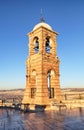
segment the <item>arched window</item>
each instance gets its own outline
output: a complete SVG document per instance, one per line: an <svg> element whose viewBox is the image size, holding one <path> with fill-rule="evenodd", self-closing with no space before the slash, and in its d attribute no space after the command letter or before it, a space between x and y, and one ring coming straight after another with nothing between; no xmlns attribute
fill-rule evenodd
<svg viewBox="0 0 84 130"><path fill-rule="evenodd" d="M50 90L51 84L50 82L51 78L51 71L49 70L47 75L48 79L48 90Z"/></svg>
<svg viewBox="0 0 84 130"><path fill-rule="evenodd" d="M35 53L38 53L39 51L39 44L38 37L35 37L34 41L35 45L35 49L34 47L35 50Z"/></svg>
<svg viewBox="0 0 84 130"><path fill-rule="evenodd" d="M54 98L54 89L51 85L51 79L54 72L53 70L49 70L47 74L47 78L48 86L49 98Z"/></svg>
<svg viewBox="0 0 84 130"><path fill-rule="evenodd" d="M46 52L49 53L50 53L50 38L48 36L46 39Z"/></svg>
<svg viewBox="0 0 84 130"><path fill-rule="evenodd" d="M47 76L48 87L49 97L50 99L51 97L51 71L49 69Z"/></svg>

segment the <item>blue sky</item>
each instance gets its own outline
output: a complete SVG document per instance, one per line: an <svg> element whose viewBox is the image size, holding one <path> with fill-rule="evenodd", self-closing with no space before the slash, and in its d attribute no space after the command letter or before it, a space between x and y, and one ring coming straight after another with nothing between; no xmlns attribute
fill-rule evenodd
<svg viewBox="0 0 84 130"><path fill-rule="evenodd" d="M40 11L42 8L43 12L43 15L46 22L47 23L52 26L53 30L59 33L57 40L58 45L57 48L57 54L60 59L60 80L61 88L64 87L84 87L84 0L0 0L0 89L8 89L21 88L25 88L26 80L25 76L26 74L26 61L28 54L28 39L26 35L28 32L32 31L33 27L38 23L40 22Z"/></svg>

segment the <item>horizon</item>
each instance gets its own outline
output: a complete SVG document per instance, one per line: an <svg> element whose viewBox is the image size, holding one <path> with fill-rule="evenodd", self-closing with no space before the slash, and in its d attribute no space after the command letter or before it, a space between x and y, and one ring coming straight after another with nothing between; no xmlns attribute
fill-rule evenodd
<svg viewBox="0 0 84 130"><path fill-rule="evenodd" d="M0 91L14 91L21 90L25 90L25 88L11 88L13 89L10 88L8 89L0 89ZM84 89L84 87L60 87L61 91L63 89L67 89L65 90L70 89Z"/></svg>

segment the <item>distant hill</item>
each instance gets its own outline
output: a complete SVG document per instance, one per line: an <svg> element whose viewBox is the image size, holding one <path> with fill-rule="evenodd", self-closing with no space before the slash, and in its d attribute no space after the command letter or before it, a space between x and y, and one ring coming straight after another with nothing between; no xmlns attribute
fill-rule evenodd
<svg viewBox="0 0 84 130"><path fill-rule="evenodd" d="M62 91L66 91L73 92L83 92L84 90L84 88L62 88Z"/></svg>
<svg viewBox="0 0 84 130"><path fill-rule="evenodd" d="M8 90L0 90L0 99L4 99L13 98L11 99L16 98L20 99L18 98L22 99L24 95L24 90L26 89L12 89ZM61 89L62 95L68 95L68 99L74 98L79 96L79 94L82 94L82 98L84 94L84 88L63 88Z"/></svg>
<svg viewBox="0 0 84 130"><path fill-rule="evenodd" d="M80 92L84 91L84 88L61 88L62 91L70 91L73 92L71 91ZM21 92L22 90L22 92L26 89L10 89L8 90L0 90L0 92Z"/></svg>
<svg viewBox="0 0 84 130"><path fill-rule="evenodd" d="M6 90L0 90L0 92L12 91L24 91L24 89L10 89Z"/></svg>
<svg viewBox="0 0 84 130"><path fill-rule="evenodd" d="M0 95L19 95L17 96L22 95L24 94L24 89L12 89L10 90L0 90Z"/></svg>

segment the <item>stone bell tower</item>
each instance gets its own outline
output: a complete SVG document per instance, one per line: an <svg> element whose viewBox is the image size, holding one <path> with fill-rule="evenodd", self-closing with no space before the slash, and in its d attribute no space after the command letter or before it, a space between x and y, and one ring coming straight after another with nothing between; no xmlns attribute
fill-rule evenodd
<svg viewBox="0 0 84 130"><path fill-rule="evenodd" d="M26 88L24 94L23 101L22 99L22 104L28 104L31 109L32 104L33 105L49 105L51 100L54 99L59 100L60 102L61 98L60 83L59 64L60 62L58 56L57 58L56 46L57 48L56 38L58 34L57 32L53 31L52 27L46 23L45 23L43 19L41 19L41 22L36 25L33 29L28 35L29 39L29 56L26 62Z"/></svg>

